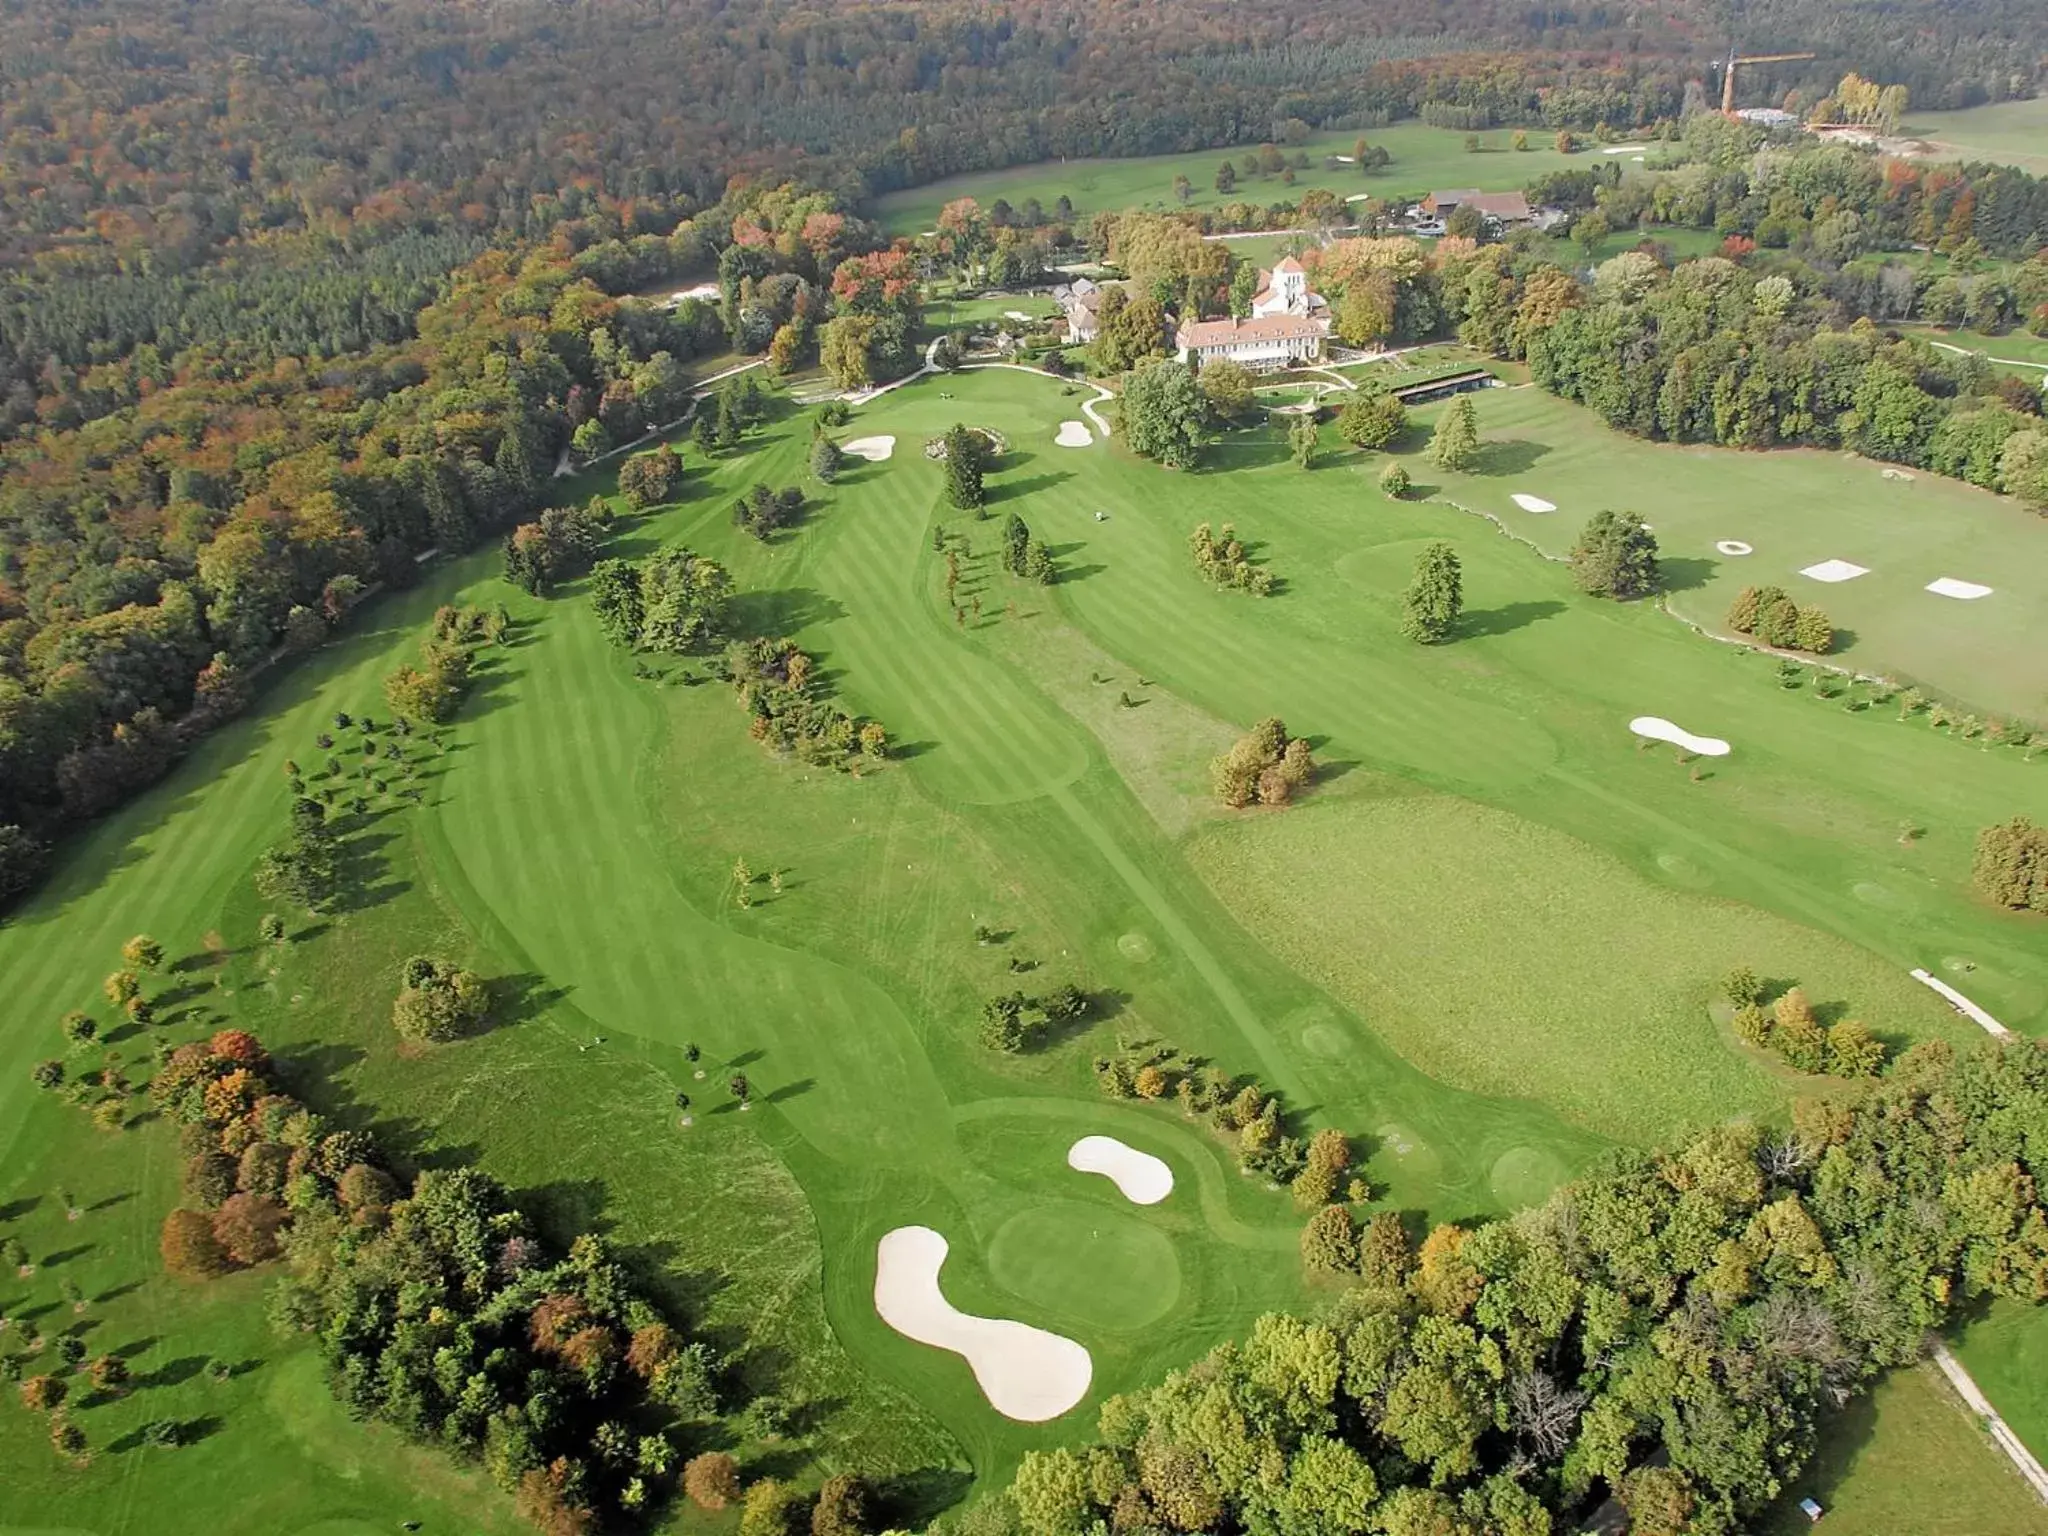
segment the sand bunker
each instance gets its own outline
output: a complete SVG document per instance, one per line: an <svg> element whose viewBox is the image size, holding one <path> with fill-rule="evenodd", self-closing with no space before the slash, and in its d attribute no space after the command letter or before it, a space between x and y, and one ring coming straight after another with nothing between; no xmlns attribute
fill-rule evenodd
<svg viewBox="0 0 2048 1536"><path fill-rule="evenodd" d="M1026 313L1014 310L1005 310L1004 317L1011 320L1026 323L1030 323L1033 317Z"/></svg>
<svg viewBox="0 0 2048 1536"><path fill-rule="evenodd" d="M1728 755L1731 750L1730 744L1722 739L1694 735L1663 717L1645 716L1631 720L1629 729L1638 736L1671 743L1698 755L1718 757Z"/></svg>
<svg viewBox="0 0 2048 1536"><path fill-rule="evenodd" d="M1641 144L1627 144L1616 146L1610 146L1603 149L1602 154L1609 155L1633 154L1640 155L1647 151L1650 146Z"/></svg>
<svg viewBox="0 0 2048 1536"><path fill-rule="evenodd" d="M849 441L843 445L844 452L871 462L884 462L892 457L896 439L892 434L859 438Z"/></svg>
<svg viewBox="0 0 2048 1536"><path fill-rule="evenodd" d="M1055 441L1058 446L1069 448L1087 447L1093 445L1094 439L1085 422L1074 420L1065 420L1060 423Z"/></svg>
<svg viewBox="0 0 2048 1536"><path fill-rule="evenodd" d="M1092 1360L1087 1350L1073 1340L1011 1320L978 1318L958 1311L945 1299L938 1278L949 1247L942 1234L923 1226L905 1226L886 1233L878 1244L874 1300L877 1314L892 1328L914 1341L963 1355L990 1404L1005 1417L1024 1422L1043 1422L1071 1410L1087 1393L1092 1377Z"/></svg>
<svg viewBox="0 0 2048 1536"><path fill-rule="evenodd" d="M1127 1199L1139 1205L1156 1205L1171 1193L1174 1181L1170 1166L1159 1158L1139 1151L1112 1137L1090 1135L1077 1140L1068 1151L1068 1165L1077 1171L1103 1175L1110 1179Z"/></svg>
<svg viewBox="0 0 2048 1536"><path fill-rule="evenodd" d="M1542 498L1522 493L1512 493L1511 500L1522 510L1533 513L1548 513L1557 510L1555 504Z"/></svg>
<svg viewBox="0 0 2048 1536"><path fill-rule="evenodd" d="M1722 555L1732 557L1743 557L1754 553L1753 546L1743 540L1725 539L1716 542L1715 549Z"/></svg>
<svg viewBox="0 0 2048 1536"><path fill-rule="evenodd" d="M1799 574L1824 583L1838 583L1854 579L1868 573L1868 569L1840 559L1830 559L1800 570Z"/></svg>
<svg viewBox="0 0 2048 1536"><path fill-rule="evenodd" d="M1988 586L1953 578L1943 577L1927 584L1924 590L1953 599L1971 601L1990 595L1994 589Z"/></svg>

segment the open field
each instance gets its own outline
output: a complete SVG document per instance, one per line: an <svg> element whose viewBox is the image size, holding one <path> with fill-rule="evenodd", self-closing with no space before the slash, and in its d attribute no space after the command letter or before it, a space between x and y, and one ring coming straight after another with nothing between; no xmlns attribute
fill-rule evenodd
<svg viewBox="0 0 2048 1536"><path fill-rule="evenodd" d="M2010 164L2038 175L2048 174L2048 97L2006 102L1954 112L1913 112L1900 132L1931 142L1935 158Z"/></svg>
<svg viewBox="0 0 2048 1536"><path fill-rule="evenodd" d="M1652 524L1667 562L1674 612L1719 632L1730 602L1743 585L1781 584L1800 601L1821 603L1845 638L1838 661L1863 672L1896 675L1980 710L2048 721L2048 653L2026 639L2048 627L2048 587L2039 576L2046 525L2012 501L1929 473L1896 471L1876 462L1812 449L1748 453L1716 447L1649 443L1608 430L1583 408L1531 388L1489 391L1477 397L1484 451L1474 473L1446 475L1418 458L1410 469L1452 502L1497 516L1513 534L1556 556L1566 554L1587 516L1604 507L1638 511ZM1991 585L1993 596L1960 603L1922 590L1943 575ZM1834 584L1818 583L1798 572L1828 558L1868 567L1869 575ZM1509 498L1517 490L1557 503L1553 515L1524 514ZM1719 540L1747 542L1756 553L1734 558L1715 550Z"/></svg>
<svg viewBox="0 0 2048 1536"><path fill-rule="evenodd" d="M803 1478L846 1465L876 1471L905 1522L1083 1429L1092 1406L1307 1298L1297 1275L1298 1214L1174 1107L1109 1102L1089 1082L1088 1056L1153 1035L1280 1090L1301 1126L1351 1131L1385 1204L1448 1219L1525 1205L1615 1142L1645 1144L1735 1112L1782 1119L1796 1084L1721 1034L1705 1004L1735 960L1805 983L1894 1039L1981 1039L1902 973L1942 965L2015 1029L2048 1030L2048 959L2024 920L1982 910L1964 884L1975 829L2038 801L2047 766L1776 688L1768 662L1704 642L1659 612L1577 597L1559 569L1448 506L1380 498L1373 459L1341 455L1304 474L1270 430L1234 436L1201 474L1171 475L1108 444L1052 445L1076 398L1043 377L993 370L913 385L858 411L847 435L896 435L890 462L852 465L792 533L760 545L730 525L735 489L799 482L809 428L794 412L690 477L679 504L623 526L614 554L685 541L734 570L741 631L793 636L898 745L899 762L858 779L764 756L728 689L669 659L652 681L604 642L577 586L544 603L513 593L488 550L446 565L278 683L257 713L211 738L169 782L76 840L54 882L0 929L13 1025L0 1040L0 1189L46 1267L5 1294L13 1316L52 1307L67 1272L87 1282L93 1340L133 1346L145 1390L78 1415L102 1455L84 1472L60 1467L29 1414L0 1410L0 1522L121 1533L298 1535L422 1518L430 1531L511 1528L496 1491L344 1418L316 1387L317 1361L266 1330L255 1275L197 1292L158 1275L152 1245L176 1175L168 1127L102 1134L27 1078L134 931L188 957L215 931L231 953L198 971L171 1040L243 1023L283 1050L304 1096L424 1164L477 1161L561 1231L598 1224L676 1309L734 1356L741 1382L799 1406L791 1427L738 1440L748 1467ZM507 602L517 643L491 653L420 809L379 811L373 900L267 950L247 875L285 819L284 765L337 709L383 712L378 680L410 652L436 603ZM1084 1406L1039 1427L995 1416L958 1357L904 1340L872 1308L876 1240L911 1223L947 1236L946 1299L1074 1337L1094 1358ZM997 524L948 515L917 444L959 419L1008 436L990 495L1059 550L1062 584L1026 587L996 567ZM505 980L498 1028L451 1046L401 1053L387 1019L399 961L426 948ZM1206 760L1266 713L1315 741L1325 778L1296 811L1229 817L1208 801ZM1105 1000L1100 1023L1014 1059L974 1040L982 998L1073 981ZM1417 547L1449 538L1465 561L1468 616L1460 644L1422 652L1397 635L1397 596ZM1186 559L1187 532L1232 517L1284 586L1271 600L1208 588ZM1175 1192L1143 1208L1064 1160L1088 1133L1112 1135L1172 1167ZM1696 783L1664 750L1638 751L1625 722L1652 711L1736 746ZM1830 1500L1918 1511L1926 1490L1884 1462L1851 1473ZM1480 397L1485 434L1564 432L1533 390ZM118 1446L141 1419L173 1414L211 1431L176 1453ZM1721 456L1765 475L1752 497L1819 495L1800 459ZM1471 484L1549 493L1547 440ZM967 542L956 623L930 533L938 520ZM1965 1433L1941 1451L1944 1468L1981 1481L2001 1466ZM1912 522L1884 503L1860 510L1868 537L1904 540ZM1405 924L1374 907L1354 869L1399 894ZM781 881L734 902L734 859ZM745 1115L716 1086L735 1066L756 1086ZM71 1227L50 1198L60 1181L93 1210ZM270 1503L218 1498L261 1477ZM697 1096L696 1125L676 1123L676 1091ZM215 1383L200 1358L249 1363ZM1651 1082L1660 1049L1687 1067Z"/></svg>
<svg viewBox="0 0 2048 1536"><path fill-rule="evenodd" d="M1603 161L1597 148L1568 157L1555 151L1553 134L1531 128L1528 151L1511 151L1511 130L1498 129L1477 135L1483 148L1476 153L1465 150L1465 133L1409 122L1363 132L1369 143L1390 151L1390 164L1365 175L1350 165L1325 168L1328 155L1350 153L1359 133L1318 133L1302 146L1283 146L1286 155L1304 148L1312 164L1289 186L1278 173L1262 177L1250 171L1257 143L1151 157L1047 162L961 176L881 196L870 210L889 234L914 235L933 226L945 202L972 196L985 207L1001 197L1020 209L1026 198L1037 197L1049 215L1060 195L1069 197L1078 215L1137 207L1175 208L1174 177L1184 174L1193 186L1187 207L1204 208L1240 201L1256 204L1297 203L1309 189L1322 186L1344 197L1363 192L1376 197L1416 199L1436 188L1470 187L1482 190L1517 190L1549 170ZM1213 187L1217 168L1227 158L1239 172L1236 189L1227 197Z"/></svg>
<svg viewBox="0 0 2048 1536"><path fill-rule="evenodd" d="M1822 1529L1848 1536L1964 1536L2048 1536L2048 1512L1931 1364L1894 1373L1869 1396L1856 1400L1822 1436L1816 1460L1794 1484L1762 1530L1769 1536L1795 1536L1815 1529L1796 1506L1799 1498L1814 1497L1826 1510Z"/></svg>

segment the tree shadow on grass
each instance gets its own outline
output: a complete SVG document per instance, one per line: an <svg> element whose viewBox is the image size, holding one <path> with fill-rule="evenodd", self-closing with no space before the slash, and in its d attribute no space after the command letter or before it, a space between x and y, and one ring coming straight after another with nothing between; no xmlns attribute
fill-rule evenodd
<svg viewBox="0 0 2048 1536"><path fill-rule="evenodd" d="M1477 452L1473 473L1489 476L1502 476L1526 473L1544 456L1552 451L1549 445L1524 439L1502 439L1483 442Z"/></svg>
<svg viewBox="0 0 2048 1536"><path fill-rule="evenodd" d="M1702 557L1680 556L1676 557L1660 557L1658 564L1662 589L1667 593L1685 592L1699 589L1708 584L1718 568L1718 562Z"/></svg>
<svg viewBox="0 0 2048 1536"><path fill-rule="evenodd" d="M957 1468L925 1468L882 1479L874 1486L874 1501L879 1524L886 1528L921 1529L940 1514L963 1501L973 1484L973 1474Z"/></svg>
<svg viewBox="0 0 2048 1536"><path fill-rule="evenodd" d="M734 595L729 606L731 632L739 635L786 636L813 625L828 623L845 617L847 611L839 601L807 586L744 592Z"/></svg>
<svg viewBox="0 0 2048 1536"><path fill-rule="evenodd" d="M1512 603L1488 610L1469 611L1463 615L1457 630L1463 636L1472 637L1504 635L1566 611L1566 604L1552 600L1537 600Z"/></svg>
<svg viewBox="0 0 2048 1536"><path fill-rule="evenodd" d="M177 1358L135 1377L132 1384L139 1390L179 1386L197 1377L208 1364L209 1357L204 1355L191 1355Z"/></svg>
<svg viewBox="0 0 2048 1536"><path fill-rule="evenodd" d="M493 999L493 1007L489 1018L477 1033L533 1021L570 995L571 988L550 983L547 978L536 973L515 973L491 979L490 983Z"/></svg>
<svg viewBox="0 0 2048 1536"><path fill-rule="evenodd" d="M1071 471L1049 471L1018 479L991 483L986 487L985 500L991 505L1015 499L1027 497L1037 492L1049 489L1075 477Z"/></svg>

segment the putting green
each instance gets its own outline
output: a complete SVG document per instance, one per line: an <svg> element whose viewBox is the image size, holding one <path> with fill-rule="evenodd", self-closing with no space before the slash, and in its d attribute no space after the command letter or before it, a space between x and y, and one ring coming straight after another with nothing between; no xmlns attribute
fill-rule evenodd
<svg viewBox="0 0 2048 1536"><path fill-rule="evenodd" d="M1062 1201L1035 1205L1008 1218L989 1241L986 1258L991 1279L1032 1309L1026 1316L1105 1329L1128 1331L1140 1329L1171 1313L1180 1296L1181 1274L1173 1243L1163 1233L1139 1218L1093 1203Z"/></svg>
<svg viewBox="0 0 2048 1536"><path fill-rule="evenodd" d="M1496 1160L1489 1176L1489 1186L1504 1207L1517 1209L1540 1205L1572 1173L1564 1161L1545 1149L1529 1147L1513 1148Z"/></svg>

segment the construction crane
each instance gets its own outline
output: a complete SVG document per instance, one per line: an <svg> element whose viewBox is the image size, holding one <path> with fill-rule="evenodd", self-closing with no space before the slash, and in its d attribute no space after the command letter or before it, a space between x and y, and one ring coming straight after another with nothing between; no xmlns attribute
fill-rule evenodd
<svg viewBox="0 0 2048 1536"><path fill-rule="evenodd" d="M1724 116L1734 116L1735 106L1736 66L1751 65L1780 62L1811 61L1818 56L1812 52L1781 53L1766 55L1738 56L1731 41L1728 57L1725 61L1721 110Z"/></svg>

